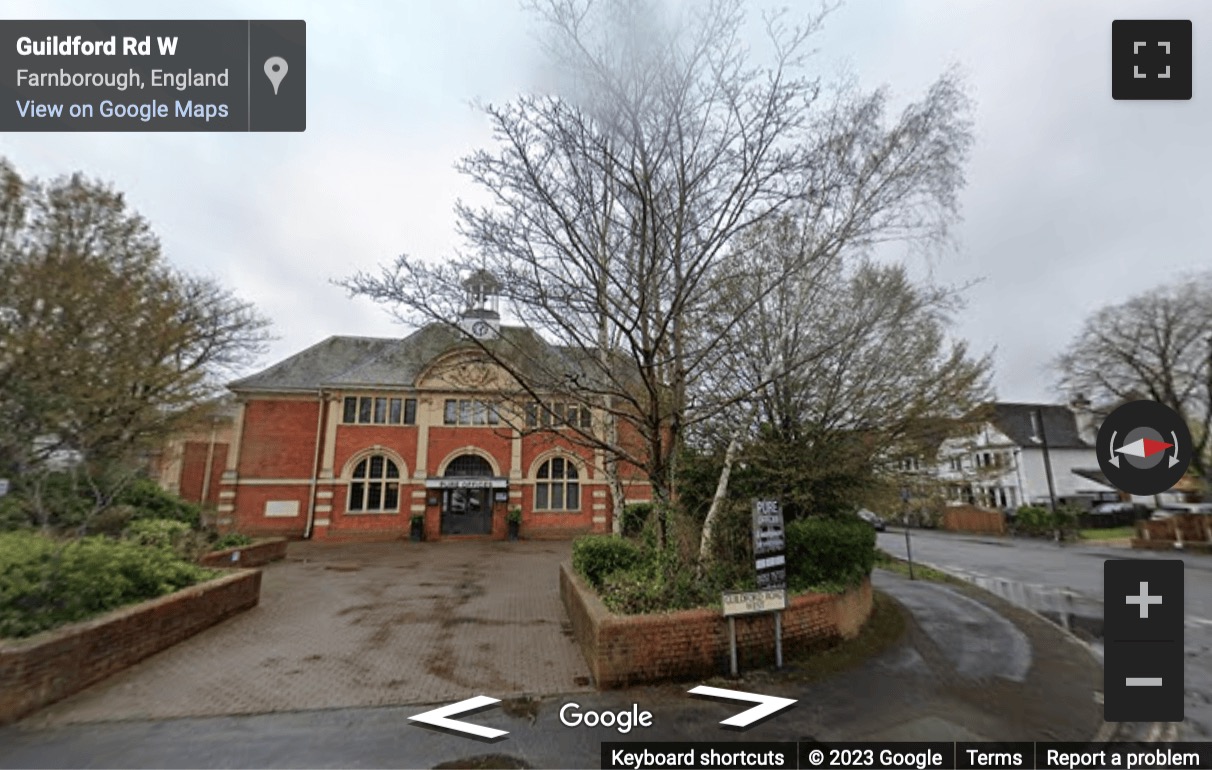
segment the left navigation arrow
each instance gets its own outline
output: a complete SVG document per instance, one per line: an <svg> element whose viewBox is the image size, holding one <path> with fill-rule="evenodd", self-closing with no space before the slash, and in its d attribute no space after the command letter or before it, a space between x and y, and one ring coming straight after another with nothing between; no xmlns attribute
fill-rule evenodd
<svg viewBox="0 0 1212 770"><path fill-rule="evenodd" d="M480 709L501 702L498 699L480 695L410 717L408 719L444 729L466 733L483 738L494 739L508 734L508 731L472 724L452 719L450 717Z"/></svg>

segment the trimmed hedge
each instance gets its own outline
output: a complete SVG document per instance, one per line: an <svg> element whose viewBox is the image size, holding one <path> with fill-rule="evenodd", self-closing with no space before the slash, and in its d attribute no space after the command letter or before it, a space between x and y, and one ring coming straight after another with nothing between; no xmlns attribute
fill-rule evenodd
<svg viewBox="0 0 1212 770"><path fill-rule="evenodd" d="M788 588L794 592L827 586L843 588L853 586L869 575L874 566L876 533L870 525L856 518L832 518L814 517L791 522L786 527L786 549L788 573Z"/></svg>
<svg viewBox="0 0 1212 770"><path fill-rule="evenodd" d="M135 542L96 537L64 542L31 532L0 533L0 638L26 637L57 626L86 619L122 606L164 595L213 577L216 573L181 559L169 549L143 546Z"/></svg>

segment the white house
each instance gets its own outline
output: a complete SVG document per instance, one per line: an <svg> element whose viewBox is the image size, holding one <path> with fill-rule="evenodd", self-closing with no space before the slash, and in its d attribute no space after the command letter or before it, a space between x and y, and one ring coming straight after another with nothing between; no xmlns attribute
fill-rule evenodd
<svg viewBox="0 0 1212 770"><path fill-rule="evenodd" d="M1120 500L1120 493L1106 483L1100 471L1094 445L1096 426L1086 404L1073 405L1002 403L989 404L990 418L973 434L944 440L940 446L935 474L948 501L995 509L1003 509L1032 504L1048 505L1053 495L1058 503L1084 501Z"/></svg>

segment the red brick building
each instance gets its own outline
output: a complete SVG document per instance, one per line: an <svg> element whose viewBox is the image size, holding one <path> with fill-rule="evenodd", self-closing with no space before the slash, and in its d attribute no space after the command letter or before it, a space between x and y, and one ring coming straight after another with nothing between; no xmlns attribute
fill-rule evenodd
<svg viewBox="0 0 1212 770"><path fill-rule="evenodd" d="M235 401L228 396L210 403L200 413L195 423L180 431L163 445L149 460L149 474L165 489L188 501L202 504L210 512L218 507L222 475L227 465L227 453L231 444L237 411Z"/></svg>
<svg viewBox="0 0 1212 770"><path fill-rule="evenodd" d="M331 337L263 371L228 385L236 397L237 409L218 492L218 523L245 533L310 538L394 538L408 535L412 516L422 515L427 540L455 535L505 538L507 511L520 507L522 537L567 537L578 533L611 531L613 506L603 453L578 437L570 424L584 431L600 430L601 413L569 400L539 401L519 395L518 384L467 338L470 334L502 351L515 350L576 360L526 327L502 326L494 309L470 309L459 330L435 323L402 338ZM649 499L649 487L634 467L619 468L626 501Z"/></svg>

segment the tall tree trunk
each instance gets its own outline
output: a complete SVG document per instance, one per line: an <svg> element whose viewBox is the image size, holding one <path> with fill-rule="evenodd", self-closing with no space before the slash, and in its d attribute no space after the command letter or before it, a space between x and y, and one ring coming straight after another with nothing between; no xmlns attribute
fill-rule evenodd
<svg viewBox="0 0 1212 770"><path fill-rule="evenodd" d="M741 438L744 427L738 427L734 433L726 450L723 465L709 510L703 524L699 554L698 572L700 577L705 567L711 560L711 546L715 525L727 494L732 467L741 448Z"/></svg>

